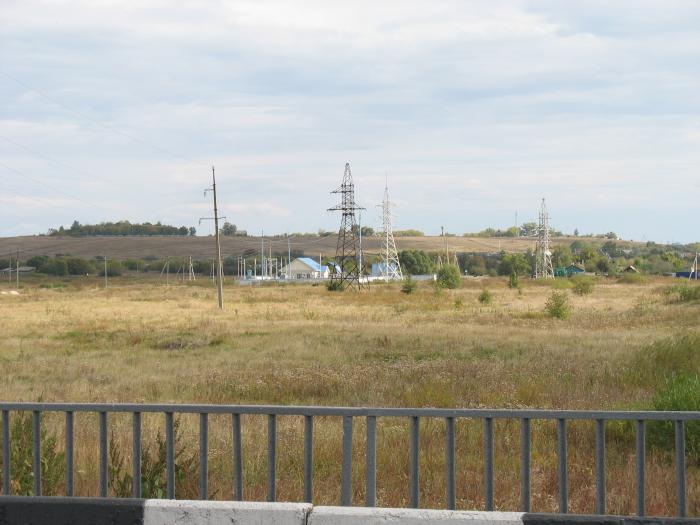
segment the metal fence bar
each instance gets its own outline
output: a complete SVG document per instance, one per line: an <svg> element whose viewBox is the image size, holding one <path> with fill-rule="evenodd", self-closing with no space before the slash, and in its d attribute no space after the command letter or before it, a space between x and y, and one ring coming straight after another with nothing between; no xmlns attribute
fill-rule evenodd
<svg viewBox="0 0 700 525"><path fill-rule="evenodd" d="M456 478L455 445L455 418L445 418L446 428L446 438L445 442L446 450L446 503L449 510L456 510Z"/></svg>
<svg viewBox="0 0 700 525"><path fill-rule="evenodd" d="M366 421L367 429L366 468L366 507L376 507L376 416L368 416Z"/></svg>
<svg viewBox="0 0 700 525"><path fill-rule="evenodd" d="M268 501L273 503L276 499L276 414L268 414Z"/></svg>
<svg viewBox="0 0 700 525"><path fill-rule="evenodd" d="M605 514L606 504L606 498L605 449L605 420L599 419L596 422L596 513L601 515Z"/></svg>
<svg viewBox="0 0 700 525"><path fill-rule="evenodd" d="M16 403L0 402L0 410L21 411L63 412L67 411L82 412L121 412L126 413L141 412L162 413L170 411L176 413L241 414L302 416L307 415L321 416L386 417L419 417L442 418L448 417L467 418L517 419L521 418L554 420L558 419L587 420L603 419L607 420L634 421L641 419L651 421L700 420L700 411L602 411L568 410L506 409L466 409L415 408L347 407L303 406L259 405L157 404L58 403Z"/></svg>
<svg viewBox="0 0 700 525"><path fill-rule="evenodd" d="M645 431L645 420L637 420L636 431L636 473L637 495L637 516L645 516Z"/></svg>
<svg viewBox="0 0 700 525"><path fill-rule="evenodd" d="M417 417L411 417L410 460L411 469L410 484L411 507L418 508L420 503L419 499L420 497L419 479L420 473L420 419Z"/></svg>
<svg viewBox="0 0 700 525"><path fill-rule="evenodd" d="M484 457L485 479L485 503L487 511L494 511L494 475L493 468L494 464L493 423L493 418L484 418Z"/></svg>
<svg viewBox="0 0 700 525"><path fill-rule="evenodd" d="M675 430L676 473L677 477L677 495L678 517L686 517L686 476L685 453L685 434L684 423L681 419L674 422Z"/></svg>
<svg viewBox="0 0 700 525"><path fill-rule="evenodd" d="M142 494L141 487L141 412L134 412L132 416L133 430L132 439L133 437L132 456L132 478L133 498L141 498Z"/></svg>
<svg viewBox="0 0 700 525"><path fill-rule="evenodd" d="M200 413L199 452L199 496L200 500L208 500L208 413Z"/></svg>
<svg viewBox="0 0 700 525"><path fill-rule="evenodd" d="M165 415L166 437L166 475L167 495L168 499L175 499L175 446L174 425L173 412L166 412Z"/></svg>
<svg viewBox="0 0 700 525"><path fill-rule="evenodd" d="M233 459L234 481L234 497L236 501L243 501L243 475L242 452L242 443L241 420L240 414L232 414L232 421L233 443Z"/></svg>
<svg viewBox="0 0 700 525"><path fill-rule="evenodd" d="M33 427L33 474L34 478L33 491L35 496L42 496L42 483L41 460L41 411L35 410L32 417Z"/></svg>
<svg viewBox="0 0 700 525"><path fill-rule="evenodd" d="M311 504L313 500L313 416L304 416L304 501Z"/></svg>
<svg viewBox="0 0 700 525"><path fill-rule="evenodd" d="M65 453L66 467L65 480L66 488L65 486L66 496L74 496L74 415L72 411L67 411L65 414Z"/></svg>
<svg viewBox="0 0 700 525"><path fill-rule="evenodd" d="M568 511L568 485L567 452L567 440L566 419L557 419L557 445L558 467L559 506L559 513L566 514Z"/></svg>
<svg viewBox="0 0 700 525"><path fill-rule="evenodd" d="M7 410L3 410L2 415L3 452L3 495L11 495L11 444L10 421L10 412Z"/></svg>
<svg viewBox="0 0 700 525"><path fill-rule="evenodd" d="M521 422L521 508L522 512L530 512L531 502L531 434L530 419L522 417Z"/></svg>
<svg viewBox="0 0 700 525"><path fill-rule="evenodd" d="M342 463L341 502L341 506L350 506L352 503L352 444L353 422L352 416L344 416L343 421Z"/></svg>
<svg viewBox="0 0 700 525"><path fill-rule="evenodd" d="M99 412L99 452L100 456L99 463L100 489L100 497L107 497L108 493L108 429L108 416L107 412Z"/></svg>

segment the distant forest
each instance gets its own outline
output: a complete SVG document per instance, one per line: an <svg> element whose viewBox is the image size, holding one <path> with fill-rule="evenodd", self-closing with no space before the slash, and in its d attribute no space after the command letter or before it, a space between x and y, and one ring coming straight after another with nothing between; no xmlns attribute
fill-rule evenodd
<svg viewBox="0 0 700 525"><path fill-rule="evenodd" d="M74 221L70 228L66 229L62 226L57 229L50 229L47 235L54 236L60 236L64 235L73 236L189 236L193 236L197 233L194 227L164 225L159 222L152 224L147 222L143 223L132 223L128 221L108 222L93 225L89 224L82 225L78 221Z"/></svg>

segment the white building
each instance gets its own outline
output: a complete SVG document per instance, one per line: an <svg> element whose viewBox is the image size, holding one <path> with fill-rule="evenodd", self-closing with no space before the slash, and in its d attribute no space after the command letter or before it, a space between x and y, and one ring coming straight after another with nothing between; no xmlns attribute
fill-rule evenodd
<svg viewBox="0 0 700 525"><path fill-rule="evenodd" d="M290 265L288 265L282 268L280 275L290 279L326 279L330 277L329 267L320 265L319 262L307 257L302 257L293 260Z"/></svg>

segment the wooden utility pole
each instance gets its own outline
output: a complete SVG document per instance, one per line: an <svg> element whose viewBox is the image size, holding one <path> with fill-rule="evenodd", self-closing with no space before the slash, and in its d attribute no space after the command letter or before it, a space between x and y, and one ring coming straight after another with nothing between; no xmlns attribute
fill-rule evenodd
<svg viewBox="0 0 700 525"><path fill-rule="evenodd" d="M221 257L221 252L219 226L219 219L224 217L219 217L218 212L217 195L216 190L215 169L212 165L212 187L205 189L205 196L208 191L212 191L213 195L214 217L212 218L203 218L206 219L214 219L215 231L216 255L217 266L215 272L216 280L218 305L219 309L223 309L223 271Z"/></svg>
<svg viewBox="0 0 700 525"><path fill-rule="evenodd" d="M104 283L106 289L108 285L108 271L107 258L105 254L104 259Z"/></svg>
<svg viewBox="0 0 700 525"><path fill-rule="evenodd" d="M19 251L17 251L16 254L16 262L15 260L16 266L16 289L19 290L19 273L20 269L19 262Z"/></svg>

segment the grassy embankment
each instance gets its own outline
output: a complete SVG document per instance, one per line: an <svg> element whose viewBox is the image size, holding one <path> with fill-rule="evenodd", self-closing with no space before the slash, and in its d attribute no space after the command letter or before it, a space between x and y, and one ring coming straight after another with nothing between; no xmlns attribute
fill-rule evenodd
<svg viewBox="0 0 700 525"><path fill-rule="evenodd" d="M0 296L3 325L0 356L5 401L170 402L303 404L422 407L526 407L580 409L649 409L672 374L698 371L700 306L697 301L679 302L662 292L671 282L661 279L628 285L600 279L591 294L579 297L568 292L573 309L569 320L550 319L541 313L552 286L527 281L520 292L508 289L504 280L469 280L459 290L437 292L424 282L413 296L400 293L398 285L376 286L368 293L331 293L321 286L231 287L226 290L226 310L218 313L210 281L166 287L156 281L113 280L110 289L101 289L98 281L67 281L48 288L29 281L18 296ZM408 504L408 421L380 419L378 427L378 499L381 506ZM631 427L613 424L608 429L608 511L634 513L634 435ZM590 513L594 507L594 424L575 423L569 427L570 510ZM480 422L460 421L457 426L459 508L483 508L482 428ZM532 510L551 511L557 509L555 427L552 422L533 422ZM317 420L315 432L315 498L318 503L339 502L341 421ZM519 428L516 422L496 422L496 506L514 510L519 507ZM444 422L424 420L421 426L421 505L444 506ZM278 499L302 498L302 427L300 418L279 419ZM648 513L673 514L675 507L675 475L671 452L650 444L647 471ZM265 420L244 416L245 498L266 499ZM97 494L97 415L76 415L76 483L78 495ZM231 498L230 419L210 417L210 485L213 498ZM197 420L193 415L179 418L181 475L178 497L197 496ZM109 421L114 438L112 464L130 465L130 418L120 414ZM354 501L360 505L364 497L364 421L355 421ZM162 415L144 415L144 446L149 460L157 457L156 435L163 426ZM700 469L697 462L688 462L689 512L700 515ZM63 443L62 414L45 416L45 429L56 437L59 454ZM115 470L113 491L128 491L129 480ZM156 486L163 486L158 463L144 466ZM484 307L477 298L485 287L492 291L492 303ZM62 476L57 474L50 490L62 491Z"/></svg>

